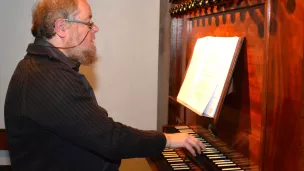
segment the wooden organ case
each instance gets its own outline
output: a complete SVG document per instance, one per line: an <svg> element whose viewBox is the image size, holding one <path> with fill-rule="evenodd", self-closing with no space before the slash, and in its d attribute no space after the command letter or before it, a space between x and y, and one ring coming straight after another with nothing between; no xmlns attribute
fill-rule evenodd
<svg viewBox="0 0 304 171"><path fill-rule="evenodd" d="M304 1L288 0L169 0L171 19L170 62L169 91L168 103L169 107L168 126L164 126L164 132L177 132L185 127L175 127L179 125L189 125L189 130L209 141L211 145L217 147L236 164L236 167L219 167L207 158L200 158L194 157L181 148L171 152L168 148L163 154L177 154L184 163L177 163L173 165L164 155L148 158L155 170L225 170L224 168L233 170L295 171L304 170L304 149L303 145L304 135L304 70L303 66L304 42ZM178 103L176 99L197 39L206 36L235 36L246 37L233 73L234 91L225 97L218 120L215 123L212 119L200 116Z"/></svg>

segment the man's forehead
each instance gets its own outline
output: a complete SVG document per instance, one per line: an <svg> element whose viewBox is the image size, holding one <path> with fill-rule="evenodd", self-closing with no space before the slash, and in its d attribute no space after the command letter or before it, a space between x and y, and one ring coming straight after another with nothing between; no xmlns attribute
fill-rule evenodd
<svg viewBox="0 0 304 171"><path fill-rule="evenodd" d="M92 17L92 13L90 5L88 4L86 0L79 0L78 3L78 17L82 19L91 19Z"/></svg>

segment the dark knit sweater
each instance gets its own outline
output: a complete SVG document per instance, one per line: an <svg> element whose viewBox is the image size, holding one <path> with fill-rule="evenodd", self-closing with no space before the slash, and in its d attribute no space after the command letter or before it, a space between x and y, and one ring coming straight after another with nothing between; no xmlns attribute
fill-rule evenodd
<svg viewBox="0 0 304 171"><path fill-rule="evenodd" d="M19 63L11 79L8 89L5 102L5 123L8 139L8 145L12 167L14 171L89 171L118 170L121 159L136 157L145 157L160 154L165 147L166 141L164 134L156 131L146 131L135 129L114 121L109 117L105 109L98 105L91 87L83 75L78 72L79 68L78 64L68 58L56 48L45 47L53 45L42 39L36 39L34 43L29 44L26 56Z"/></svg>

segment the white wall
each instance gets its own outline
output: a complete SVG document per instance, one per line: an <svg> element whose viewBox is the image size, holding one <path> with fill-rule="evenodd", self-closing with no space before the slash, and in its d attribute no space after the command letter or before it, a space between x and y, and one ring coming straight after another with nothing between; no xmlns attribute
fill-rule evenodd
<svg viewBox="0 0 304 171"><path fill-rule="evenodd" d="M28 43L33 39L30 33L31 23L31 9L35 1L36 0L16 0L12 1L6 0L0 5L0 19L1 23L0 30L0 53L1 51L0 60L0 77L1 75L0 84L0 128L4 128L4 120L3 116L4 110L4 102L8 84L11 76L17 64L23 57Z"/></svg>
<svg viewBox="0 0 304 171"><path fill-rule="evenodd" d="M102 0L89 0L92 7L94 21L98 24L100 31L96 37L96 41L98 49L101 55L101 59L93 70L96 76L96 83L92 82L100 105L105 107L109 111L109 115L113 117L115 120L120 121L129 125L144 129L156 129L157 125L157 110L158 52L159 30L159 0L152 0L148 1L136 0L127 1L117 0L106 1Z"/></svg>
<svg viewBox="0 0 304 171"><path fill-rule="evenodd" d="M119 121L128 125L143 129L156 129L157 125L157 103L158 57L159 25L159 0L148 1L136 0L123 1L119 0L103 1L105 0L88 0L92 7L94 21L100 27L100 31L96 36L96 45L101 56L100 60L91 68L85 67L81 69L87 76L95 91L99 104L107 109L110 115L114 120ZM4 103L7 87L11 76L19 60L23 59L27 45L34 40L30 34L31 20L31 8L36 0L5 0L1 2L0 11L0 19L1 23L0 30L0 57L1 61L0 66L0 128L4 128L4 121L3 117L4 109ZM7 160L2 160L3 156L8 156L5 152L0 152L0 165Z"/></svg>
<svg viewBox="0 0 304 171"><path fill-rule="evenodd" d="M30 33L31 23L31 9L35 0L17 0L12 1L6 0L0 5L0 19L1 23L0 30L0 53L1 51L0 60L0 109L0 128L4 129L4 103L7 87L11 76L19 60L21 60L25 54L25 52L28 42L32 41L33 39ZM0 165L10 164L7 151L0 151Z"/></svg>

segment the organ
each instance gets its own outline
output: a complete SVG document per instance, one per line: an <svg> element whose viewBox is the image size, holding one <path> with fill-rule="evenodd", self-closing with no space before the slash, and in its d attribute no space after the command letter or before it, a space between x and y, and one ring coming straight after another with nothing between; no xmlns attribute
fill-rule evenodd
<svg viewBox="0 0 304 171"><path fill-rule="evenodd" d="M304 1L286 0L169 0L168 14L170 12L171 32L170 46L166 50L170 52L170 66L168 104L168 124L163 127L164 132L188 132L197 137L208 146L208 150L200 156L194 157L184 149L166 149L161 155L148 158L152 169L157 170L254 170L272 171L304 170L304 150L303 146L304 134L304 84L303 80L304 26ZM234 86L234 92L226 95L217 122L210 118L198 115L177 101L177 97L193 52L196 40L206 36L235 36L244 37L245 39L232 75ZM219 45L218 50L222 49Z"/></svg>

